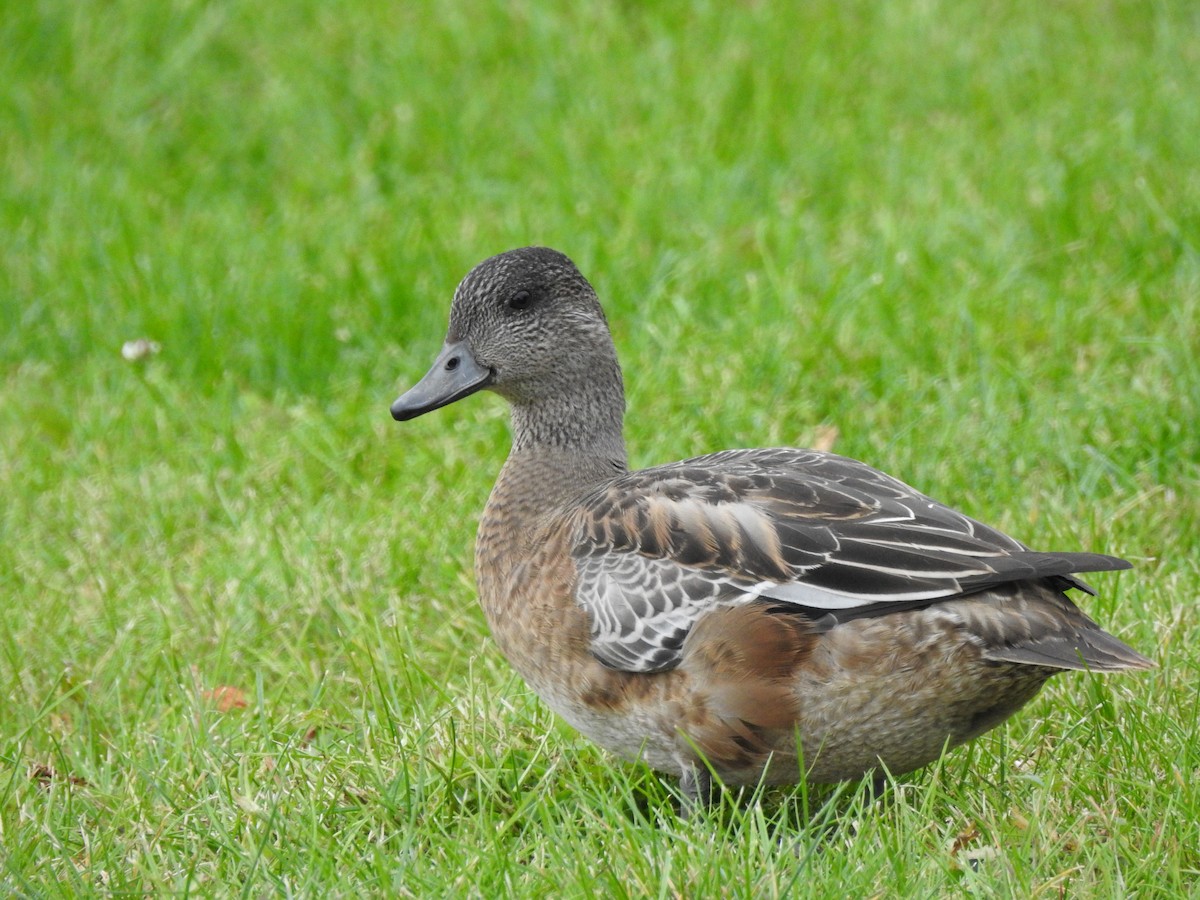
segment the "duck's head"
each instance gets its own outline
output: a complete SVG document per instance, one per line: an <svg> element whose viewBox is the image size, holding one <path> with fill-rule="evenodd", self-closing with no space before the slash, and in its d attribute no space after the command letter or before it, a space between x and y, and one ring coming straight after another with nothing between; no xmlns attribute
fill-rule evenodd
<svg viewBox="0 0 1200 900"><path fill-rule="evenodd" d="M495 391L517 406L531 404L566 393L617 366L608 325L594 290L568 257L549 248L529 247L505 252L479 263L464 278L455 292L445 344L428 373L390 406L393 418L404 421L447 405L485 388Z"/></svg>

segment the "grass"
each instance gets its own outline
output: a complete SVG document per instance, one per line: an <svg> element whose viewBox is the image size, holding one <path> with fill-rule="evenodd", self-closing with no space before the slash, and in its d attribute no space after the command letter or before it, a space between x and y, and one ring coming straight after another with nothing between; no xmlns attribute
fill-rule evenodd
<svg viewBox="0 0 1200 900"><path fill-rule="evenodd" d="M0 452L0 883L15 896L180 892L207 895L831 896L1184 896L1200 894L1200 619L1200 30L1190 2L675 4L201 2L70 4L40 0L0 8ZM769 792L688 823L674 818L671 787L641 768L617 764L553 718L513 675L488 639L469 575L474 524L508 440L500 401L482 397L401 428L386 407L433 359L455 282L486 254L543 242L572 254L604 298L629 378L631 461L643 465L736 445L807 444L833 426L839 451L873 463L1041 548L1105 550L1135 560L1135 572L1102 576L1086 610L1162 666L1148 676L1059 678L1013 722L898 783L892 803L874 805L855 790ZM136 364L121 358L123 341L156 340L162 353Z"/></svg>

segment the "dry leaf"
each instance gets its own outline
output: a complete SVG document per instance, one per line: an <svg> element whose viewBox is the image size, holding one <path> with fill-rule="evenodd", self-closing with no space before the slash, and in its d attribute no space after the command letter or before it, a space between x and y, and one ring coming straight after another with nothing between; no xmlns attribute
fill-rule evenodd
<svg viewBox="0 0 1200 900"><path fill-rule="evenodd" d="M204 700L214 705L219 712L226 713L232 710L245 708L249 705L245 694L241 689L231 686L218 686L217 688L203 691L202 695Z"/></svg>
<svg viewBox="0 0 1200 900"><path fill-rule="evenodd" d="M811 442L811 449L824 452L828 452L832 450L836 443L840 435L839 429L833 425L821 425L815 429L813 438Z"/></svg>
<svg viewBox="0 0 1200 900"><path fill-rule="evenodd" d="M30 778L38 783L42 789L49 789L51 782L65 780L70 784L76 786L87 786L88 782L84 778L72 775L61 776L51 765L39 764L31 767Z"/></svg>
<svg viewBox="0 0 1200 900"><path fill-rule="evenodd" d="M975 823L970 823L967 827L961 830L955 838L951 846L950 851L951 855L957 855L980 836L980 831Z"/></svg>
<svg viewBox="0 0 1200 900"><path fill-rule="evenodd" d="M1054 843L1058 843L1065 852L1072 853L1078 852L1080 848L1080 844L1077 838L1071 835L1062 835L1056 830L1051 830L1050 835L1050 840Z"/></svg>

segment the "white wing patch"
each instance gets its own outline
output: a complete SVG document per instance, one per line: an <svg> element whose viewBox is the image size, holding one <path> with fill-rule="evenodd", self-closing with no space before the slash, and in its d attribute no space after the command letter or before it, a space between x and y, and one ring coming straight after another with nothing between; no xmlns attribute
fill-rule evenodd
<svg viewBox="0 0 1200 900"><path fill-rule="evenodd" d="M782 601L810 609L827 611L856 609L880 602L878 597L849 594L815 587L802 581L784 583L760 582L747 592L753 595ZM951 595L959 591L957 586L890 594L887 599L891 601L904 601L930 599Z"/></svg>

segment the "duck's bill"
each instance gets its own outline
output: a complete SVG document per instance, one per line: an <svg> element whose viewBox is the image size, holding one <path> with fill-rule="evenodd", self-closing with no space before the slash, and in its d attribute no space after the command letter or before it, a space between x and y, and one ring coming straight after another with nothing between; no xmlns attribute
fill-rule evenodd
<svg viewBox="0 0 1200 900"><path fill-rule="evenodd" d="M450 404L488 386L492 380L493 374L490 369L480 366L462 342L446 343L431 368L419 382L395 401L391 406L391 415L398 421L408 420Z"/></svg>

